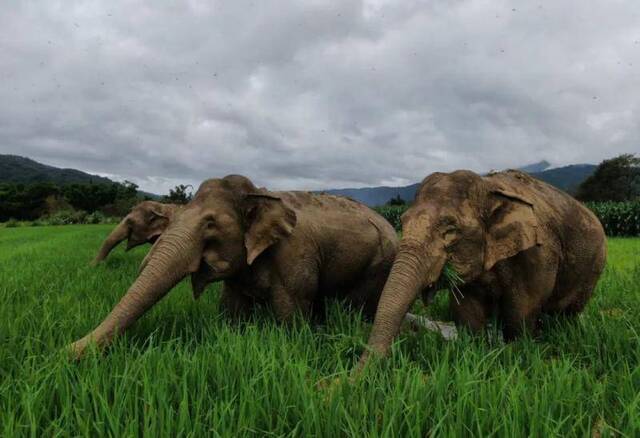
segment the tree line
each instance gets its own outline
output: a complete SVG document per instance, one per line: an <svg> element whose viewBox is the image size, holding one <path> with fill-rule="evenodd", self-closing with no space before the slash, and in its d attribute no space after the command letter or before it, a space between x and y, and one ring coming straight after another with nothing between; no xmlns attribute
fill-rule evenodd
<svg viewBox="0 0 640 438"><path fill-rule="evenodd" d="M32 221L40 218L47 217L61 211L68 212L98 213L106 217L121 217L127 214L133 205L151 197L140 194L137 184L128 181L109 183L76 183L60 185L44 182L28 184L22 183L0 183L0 223L11 219ZM625 154L602 162L591 176L580 185L575 195L577 199L587 203L600 202L622 202L640 200L640 159L632 154ZM192 199L193 186L181 184L175 187L159 200L165 202L184 204ZM408 203L398 195L387 202L387 206L401 206Z"/></svg>
<svg viewBox="0 0 640 438"><path fill-rule="evenodd" d="M50 216L62 211L67 212L81 212L89 214L98 213L106 217L121 217L127 214L132 206L143 200L148 200L153 198L139 193L137 184L128 181L109 183L75 183L62 185L46 182L41 182L29 184L21 183L0 183L0 223L11 219L31 221ZM191 198L190 186L180 185L170 190L169 194L157 200L164 202L179 203L187 203Z"/></svg>

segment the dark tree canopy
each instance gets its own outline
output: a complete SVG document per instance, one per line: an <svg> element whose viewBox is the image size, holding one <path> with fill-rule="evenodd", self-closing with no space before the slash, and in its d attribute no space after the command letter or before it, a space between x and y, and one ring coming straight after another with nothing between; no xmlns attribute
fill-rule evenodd
<svg viewBox="0 0 640 438"><path fill-rule="evenodd" d="M616 201L628 201L637 199L640 195L640 159L631 154L624 154L608 160L604 160L597 168L594 173L579 186L576 197L582 201L587 202Z"/></svg>
<svg viewBox="0 0 640 438"><path fill-rule="evenodd" d="M399 206L406 205L406 201L402 198L401 198L400 194L395 195L397 196L390 198L385 205L392 206Z"/></svg>
<svg viewBox="0 0 640 438"><path fill-rule="evenodd" d="M192 189L192 185L185 185L181 184L171 189L169 195L165 196L164 199L167 202L177 204L186 204L192 199L192 195L191 191L187 191L188 189Z"/></svg>
<svg viewBox="0 0 640 438"><path fill-rule="evenodd" d="M11 218L23 220L32 220L51 213L62 205L69 209L82 210L90 213L98 210L107 211L109 215L119 216L123 215L138 201L137 194L137 186L130 182L126 181L122 183L95 184L91 183L75 183L61 186L51 183L33 183L29 184L17 183L0 183L0 222Z"/></svg>

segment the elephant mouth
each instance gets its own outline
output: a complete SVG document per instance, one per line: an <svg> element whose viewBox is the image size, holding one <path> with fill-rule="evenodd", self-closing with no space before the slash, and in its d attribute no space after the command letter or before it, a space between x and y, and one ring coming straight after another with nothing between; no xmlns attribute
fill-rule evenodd
<svg viewBox="0 0 640 438"><path fill-rule="evenodd" d="M202 260L197 271L191 274L192 287L195 300L198 299L204 291L208 285L214 282L223 280L232 274L230 267L226 269L209 265L206 261ZM230 265L227 262L226 265Z"/></svg>
<svg viewBox="0 0 640 438"><path fill-rule="evenodd" d="M433 286L429 286L423 290L422 293L422 298L426 305L432 302L438 290Z"/></svg>
<svg viewBox="0 0 640 438"><path fill-rule="evenodd" d="M130 251L132 249L145 243L146 243L146 239L141 239L133 236L129 238L127 242L126 251Z"/></svg>

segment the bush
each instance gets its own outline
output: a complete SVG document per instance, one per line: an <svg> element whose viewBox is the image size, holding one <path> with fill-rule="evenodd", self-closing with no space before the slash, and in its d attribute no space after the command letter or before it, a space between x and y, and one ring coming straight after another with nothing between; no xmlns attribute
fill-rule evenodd
<svg viewBox="0 0 640 438"><path fill-rule="evenodd" d="M63 210L55 213L44 220L48 225L58 225L81 224L86 223L87 213L84 211Z"/></svg>
<svg viewBox="0 0 640 438"><path fill-rule="evenodd" d="M107 217L102 213L98 211L95 211L95 212L88 214L85 219L85 223L90 224L96 224L105 223L107 219Z"/></svg>
<svg viewBox="0 0 640 438"><path fill-rule="evenodd" d="M18 227L20 226L20 222L13 218L12 218L5 222L5 227L8 228L13 228Z"/></svg>

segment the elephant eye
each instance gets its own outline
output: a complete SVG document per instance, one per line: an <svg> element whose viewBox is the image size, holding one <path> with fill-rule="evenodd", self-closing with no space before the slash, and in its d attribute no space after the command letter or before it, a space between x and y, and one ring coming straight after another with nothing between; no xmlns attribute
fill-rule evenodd
<svg viewBox="0 0 640 438"><path fill-rule="evenodd" d="M214 216L212 215L207 215L204 219L204 224L207 229L213 229L217 228L217 223Z"/></svg>
<svg viewBox="0 0 640 438"><path fill-rule="evenodd" d="M458 229L450 226L451 227L446 228L444 232L443 237L445 241L448 244L452 243L457 237L458 235Z"/></svg>

